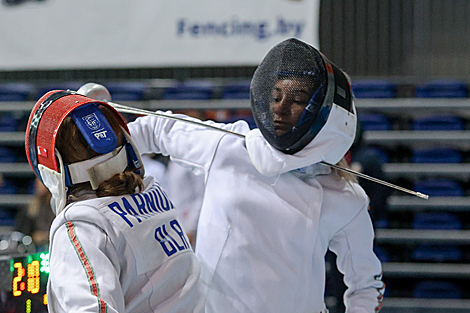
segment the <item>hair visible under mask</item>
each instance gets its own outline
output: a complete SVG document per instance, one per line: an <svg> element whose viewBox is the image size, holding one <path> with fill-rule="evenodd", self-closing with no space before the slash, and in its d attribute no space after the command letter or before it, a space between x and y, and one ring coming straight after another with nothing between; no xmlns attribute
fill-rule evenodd
<svg viewBox="0 0 470 313"><path fill-rule="evenodd" d="M142 178L134 172L126 169L124 172L116 174L99 185L98 189L93 191L89 182L77 184L69 187L69 193L67 203L81 200L83 194L96 194L97 197L115 196L131 194L144 189ZM57 136L56 145L63 159L64 163L69 164L93 158L100 155L90 147L70 116L65 118L58 132ZM114 117L114 113L105 106L101 105L99 107L108 121L119 139L118 146L123 146L123 131L119 124Z"/></svg>

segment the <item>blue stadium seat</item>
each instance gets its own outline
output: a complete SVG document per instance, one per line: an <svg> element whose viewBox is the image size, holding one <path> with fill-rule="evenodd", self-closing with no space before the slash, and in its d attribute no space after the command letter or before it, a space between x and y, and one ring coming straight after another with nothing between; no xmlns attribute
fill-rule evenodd
<svg viewBox="0 0 470 313"><path fill-rule="evenodd" d="M413 130L464 130L465 126L463 121L460 117L449 115L437 115L433 116L414 118L412 126Z"/></svg>
<svg viewBox="0 0 470 313"><path fill-rule="evenodd" d="M27 101L33 95L34 87L32 84L26 83L9 83L5 84L0 84L0 101Z"/></svg>
<svg viewBox="0 0 470 313"><path fill-rule="evenodd" d="M460 151L455 149L447 148L432 148L430 149L419 149L413 151L412 160L411 158L412 163L462 163L462 156Z"/></svg>
<svg viewBox="0 0 470 313"><path fill-rule="evenodd" d="M69 90L77 91L80 87L84 85L84 83L82 82L75 81L71 81L69 82L64 82L52 83L39 86L36 97L36 99L38 99L44 95L46 93L52 90L66 90L71 89Z"/></svg>
<svg viewBox="0 0 470 313"><path fill-rule="evenodd" d="M435 80L416 86L415 96L419 98L453 98L468 97L468 88L465 82L456 80L449 80L444 79L440 80Z"/></svg>
<svg viewBox="0 0 470 313"><path fill-rule="evenodd" d="M14 226L15 224L15 219L8 211L1 208L0 209L0 226Z"/></svg>
<svg viewBox="0 0 470 313"><path fill-rule="evenodd" d="M384 248L376 246L374 246L373 250L377 257L381 262L389 262L390 260L389 254Z"/></svg>
<svg viewBox="0 0 470 313"><path fill-rule="evenodd" d="M13 163L17 161L17 157L15 152L13 149L6 147L0 147L0 163Z"/></svg>
<svg viewBox="0 0 470 313"><path fill-rule="evenodd" d="M415 182L415 191L427 194L432 197L435 196L439 197L440 196L455 196L459 197L464 195L464 191L458 182L448 179L439 179L428 179L420 181Z"/></svg>
<svg viewBox="0 0 470 313"><path fill-rule="evenodd" d="M462 223L459 218L455 215L451 213L443 212L420 212L415 214L414 219L412 223L412 228L417 229L448 229L457 230L462 229Z"/></svg>
<svg viewBox="0 0 470 313"><path fill-rule="evenodd" d="M222 99L249 99L250 97L250 87L251 81L242 81L240 82L235 82L224 86L222 92Z"/></svg>
<svg viewBox="0 0 470 313"><path fill-rule="evenodd" d="M437 262L454 261L458 261L462 260L463 256L462 250L457 245L451 244L442 245L436 244L423 244L414 248L411 254L413 260L418 261L432 261ZM422 213L417 213L411 226L414 229L443 230L457 230L462 229L462 223L456 215L444 212L431 213L427 212Z"/></svg>
<svg viewBox="0 0 470 313"><path fill-rule="evenodd" d="M354 94L356 98L392 98L396 96L397 89L396 85L388 81L382 80L375 80L368 80L352 81L352 89Z"/></svg>
<svg viewBox="0 0 470 313"><path fill-rule="evenodd" d="M458 299L462 298L463 294L461 288L454 283L447 281L443 281L425 280L416 284L413 289L413 297L416 298L454 299Z"/></svg>
<svg viewBox="0 0 470 313"><path fill-rule="evenodd" d="M414 248L411 253L411 257L414 261L427 262L457 262L463 260L463 255L462 251L458 246L453 244L443 245L424 245L424 244Z"/></svg>
<svg viewBox="0 0 470 313"><path fill-rule="evenodd" d="M144 83L136 82L109 82L104 85L110 93L113 101L138 101L144 99L145 93L147 87Z"/></svg>
<svg viewBox="0 0 470 313"><path fill-rule="evenodd" d="M374 113L360 113L359 115L358 113L358 118L364 131L374 131L391 130L391 125L388 119L384 114Z"/></svg>
<svg viewBox="0 0 470 313"><path fill-rule="evenodd" d="M459 261L463 259L463 254L461 250L457 245L451 244L444 245L434 244L423 244L413 248L411 255L412 259L416 261L432 261L436 262L453 261ZM450 213L442 212L432 213L424 212L415 214L415 216L411 226L414 229L443 230L457 230L462 229L462 223L457 216Z"/></svg>
<svg viewBox="0 0 470 313"><path fill-rule="evenodd" d="M211 99L213 94L214 90L213 84L207 81L201 81L196 80L192 81L187 81L183 83L178 84L174 86L164 88L162 95L162 99L167 100L206 100Z"/></svg>
<svg viewBox="0 0 470 313"><path fill-rule="evenodd" d="M377 147L369 147L370 153L372 153L377 156L382 163L389 163L389 157L388 152L381 148Z"/></svg>
<svg viewBox="0 0 470 313"><path fill-rule="evenodd" d="M1 113L0 116L0 132L13 132L17 131L21 120L12 114L9 114Z"/></svg>
<svg viewBox="0 0 470 313"><path fill-rule="evenodd" d="M3 179L3 180L0 184L0 194L13 194L17 193L17 188L13 180L6 178L8 179Z"/></svg>

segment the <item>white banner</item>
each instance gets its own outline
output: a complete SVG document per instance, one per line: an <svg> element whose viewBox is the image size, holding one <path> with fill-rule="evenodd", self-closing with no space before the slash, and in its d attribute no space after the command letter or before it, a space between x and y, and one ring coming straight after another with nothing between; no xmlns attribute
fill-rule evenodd
<svg viewBox="0 0 470 313"><path fill-rule="evenodd" d="M111 68L190 66L238 66L257 65L270 48L285 38L296 37L314 46L319 47L319 0L136 0L132 1L116 0L3 0L0 5L0 70Z"/></svg>

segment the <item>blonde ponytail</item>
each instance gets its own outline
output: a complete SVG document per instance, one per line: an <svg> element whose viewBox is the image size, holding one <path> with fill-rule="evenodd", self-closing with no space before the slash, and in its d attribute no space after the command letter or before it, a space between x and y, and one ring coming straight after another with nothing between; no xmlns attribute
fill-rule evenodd
<svg viewBox="0 0 470 313"><path fill-rule="evenodd" d="M348 182L352 182L356 183L358 182L356 176L348 172L343 171L335 169L333 169L333 172L347 180ZM336 165L346 168L350 168L345 158L343 157Z"/></svg>

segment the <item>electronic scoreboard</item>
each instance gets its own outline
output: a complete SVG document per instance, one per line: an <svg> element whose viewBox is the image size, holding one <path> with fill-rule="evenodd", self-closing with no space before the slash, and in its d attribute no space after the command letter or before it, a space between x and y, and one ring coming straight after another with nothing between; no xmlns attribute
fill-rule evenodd
<svg viewBox="0 0 470 313"><path fill-rule="evenodd" d="M45 252L19 256L0 256L0 291L2 295L0 302L0 312L29 313L43 313L47 312L47 300L46 287L49 276L49 253Z"/></svg>

